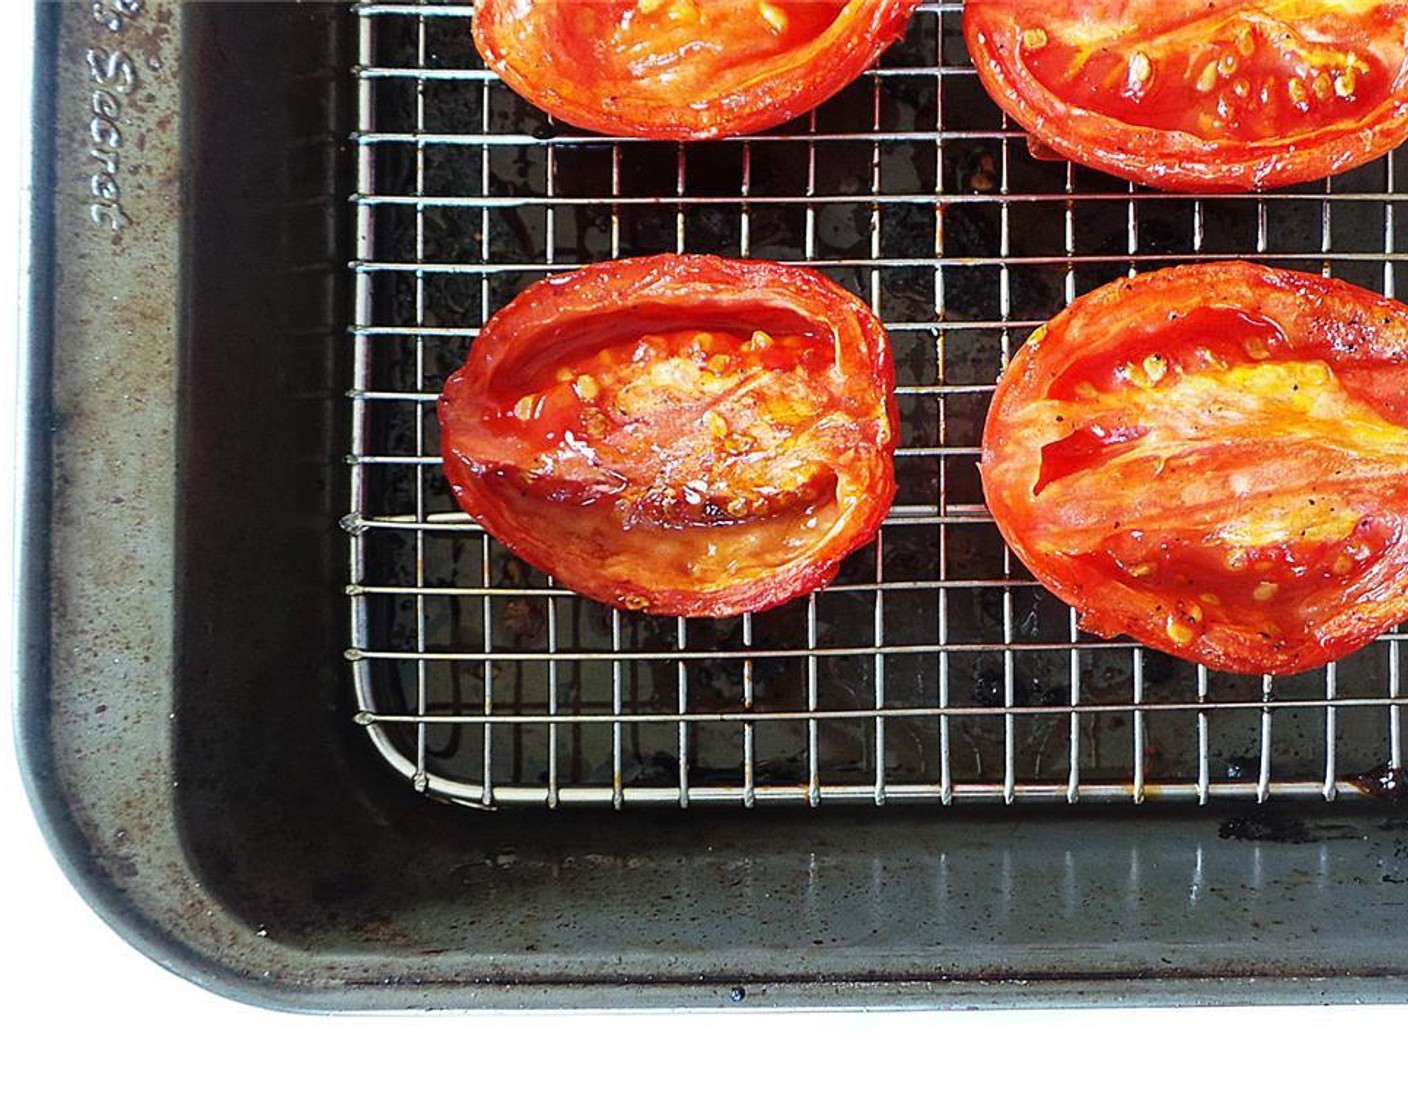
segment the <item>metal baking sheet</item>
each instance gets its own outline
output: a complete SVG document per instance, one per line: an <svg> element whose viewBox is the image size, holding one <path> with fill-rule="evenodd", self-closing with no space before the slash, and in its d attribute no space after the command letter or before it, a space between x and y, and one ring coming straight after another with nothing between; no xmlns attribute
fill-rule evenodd
<svg viewBox="0 0 1408 1120"><path fill-rule="evenodd" d="M581 133L550 120L484 70L469 38L470 4L361 4L360 100L353 435L349 646L364 722L381 753L421 791L471 804L859 802L1319 798L1358 794L1363 771L1401 764L1401 634L1391 634L1335 666L1283 680L1218 674L1130 643L1082 634L1071 610L1040 587L1004 546L983 505L976 467L981 426L996 377L1029 332L1079 294L1126 273L1197 259L1247 257L1342 277L1393 295L1398 274L1396 160L1265 196L1204 197L1150 192L1061 161L1040 160L981 90L961 39L961 4L922 4L906 36L846 92L795 123L751 138L689 145L619 140ZM662 251L703 252L807 262L866 298L886 322L897 352L902 423L898 500L876 543L853 556L833 586L780 609L725 622L649 618L588 603L525 566L458 511L441 474L433 401L486 319L532 280L590 261Z"/></svg>

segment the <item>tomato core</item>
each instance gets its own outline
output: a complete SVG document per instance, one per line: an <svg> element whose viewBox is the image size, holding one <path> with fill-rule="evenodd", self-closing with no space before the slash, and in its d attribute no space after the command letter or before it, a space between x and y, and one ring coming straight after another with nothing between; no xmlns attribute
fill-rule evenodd
<svg viewBox="0 0 1408 1120"><path fill-rule="evenodd" d="M519 398L485 417L486 427L501 439L543 449L537 462L522 471L521 485L554 500L580 504L610 501L625 529L647 523L668 527L736 522L815 504L828 488L832 474L823 462L808 457L806 435L841 404L825 389L823 375L834 359L829 341L801 333L774 336L760 329L746 335L728 330L688 329L642 335L550 363L532 373ZM758 387L766 379L766 395Z"/></svg>

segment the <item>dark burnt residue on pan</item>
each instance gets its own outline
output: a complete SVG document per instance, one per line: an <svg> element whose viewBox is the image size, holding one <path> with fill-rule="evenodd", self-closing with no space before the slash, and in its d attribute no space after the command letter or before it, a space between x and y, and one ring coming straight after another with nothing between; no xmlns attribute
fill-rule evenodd
<svg viewBox="0 0 1408 1120"><path fill-rule="evenodd" d="M1223 820L1218 829L1219 839L1291 844L1301 844L1348 837L1354 830L1311 824L1304 820L1263 809ZM1359 774L1347 776L1343 779L1361 792L1385 802L1396 804L1408 800L1408 769L1386 764Z"/></svg>
<svg viewBox="0 0 1408 1120"><path fill-rule="evenodd" d="M1220 839L1282 844L1304 844L1338 840L1363 839L1363 830L1349 825L1331 822L1317 823L1265 809L1257 810L1222 821L1217 830Z"/></svg>
<svg viewBox="0 0 1408 1120"><path fill-rule="evenodd" d="M1218 838L1248 841L1297 844L1309 843L1316 839L1306 821L1263 812L1230 818L1219 825Z"/></svg>

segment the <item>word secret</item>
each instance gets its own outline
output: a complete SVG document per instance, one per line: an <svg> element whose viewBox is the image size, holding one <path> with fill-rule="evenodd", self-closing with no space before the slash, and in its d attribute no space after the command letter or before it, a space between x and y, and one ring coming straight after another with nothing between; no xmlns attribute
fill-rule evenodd
<svg viewBox="0 0 1408 1120"><path fill-rule="evenodd" d="M125 102L138 85L138 73L129 55L125 51L94 48L87 51L86 58L91 78L89 132L91 143L89 155L95 165L90 176L90 214L94 223L118 233L132 223L122 204L122 188L120 177L123 142L122 122Z"/></svg>

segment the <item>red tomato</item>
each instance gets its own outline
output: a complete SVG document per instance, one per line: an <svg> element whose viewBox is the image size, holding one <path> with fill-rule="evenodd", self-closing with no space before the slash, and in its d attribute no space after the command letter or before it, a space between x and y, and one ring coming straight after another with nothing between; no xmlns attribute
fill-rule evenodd
<svg viewBox="0 0 1408 1120"><path fill-rule="evenodd" d="M668 255L597 264L535 283L492 318L439 399L446 476L463 508L516 553L575 591L606 603L659 614L720 617L774 606L828 582L845 556L873 538L896 493L892 458L897 434L893 362L886 331L867 305L835 283L808 269L767 262Z"/></svg>
<svg viewBox="0 0 1408 1120"><path fill-rule="evenodd" d="M797 117L835 94L861 74L902 31L918 0L480 0L474 13L473 36L483 60L525 99L564 121L592 131L660 139L702 139L756 132Z"/></svg>
<svg viewBox="0 0 1408 1120"><path fill-rule="evenodd" d="M1294 674L1352 652L1408 616L1408 307L1342 282L1238 262L1183 266L1115 282L1077 300L1025 343L998 385L983 435L982 475L989 508L1014 552L1043 584L1082 613L1082 626L1105 637L1126 633L1151 646L1221 670Z"/></svg>
<svg viewBox="0 0 1408 1120"><path fill-rule="evenodd" d="M965 35L981 81L1000 106L1039 140L1066 158L1151 186L1185 190L1262 189L1312 180L1362 164L1392 149L1408 137L1408 1L1380 0L1328 3L1305 0L1086 0L1077 4L1036 0L967 0L964 19Z"/></svg>

